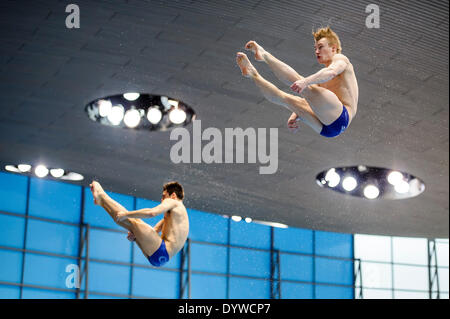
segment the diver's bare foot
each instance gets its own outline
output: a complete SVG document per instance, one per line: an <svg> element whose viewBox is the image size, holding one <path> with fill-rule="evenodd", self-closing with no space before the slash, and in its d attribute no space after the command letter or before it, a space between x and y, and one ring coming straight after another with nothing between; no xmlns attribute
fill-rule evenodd
<svg viewBox="0 0 450 319"><path fill-rule="evenodd" d="M94 203L97 205L101 205L102 198L101 198L105 193L103 189L99 183L95 181L94 181L89 185L94 198Z"/></svg>
<svg viewBox="0 0 450 319"><path fill-rule="evenodd" d="M264 55L266 52L261 46L254 41L250 41L245 45L245 49L248 50L252 51L255 55L255 60L258 61L265 61L264 56Z"/></svg>
<svg viewBox="0 0 450 319"><path fill-rule="evenodd" d="M243 76L248 77L253 77L257 75L258 74L256 70L249 60L246 54L242 53L243 52L238 52L236 55L236 61L241 70Z"/></svg>

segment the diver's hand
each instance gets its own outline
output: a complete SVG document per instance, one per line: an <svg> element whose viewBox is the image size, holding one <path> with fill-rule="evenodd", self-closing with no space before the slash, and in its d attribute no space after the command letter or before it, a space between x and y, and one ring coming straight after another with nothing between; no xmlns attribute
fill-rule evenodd
<svg viewBox="0 0 450 319"><path fill-rule="evenodd" d="M298 80L293 83L290 88L295 92L299 93L299 94L309 85L305 78L300 80Z"/></svg>
<svg viewBox="0 0 450 319"><path fill-rule="evenodd" d="M295 133L298 131L299 127L297 123L299 119L297 114L296 113L292 113L292 114L289 118L287 122L287 126L290 132Z"/></svg>
<svg viewBox="0 0 450 319"><path fill-rule="evenodd" d="M136 237L135 236L132 232L128 232L128 234L127 239L132 242L136 241Z"/></svg>

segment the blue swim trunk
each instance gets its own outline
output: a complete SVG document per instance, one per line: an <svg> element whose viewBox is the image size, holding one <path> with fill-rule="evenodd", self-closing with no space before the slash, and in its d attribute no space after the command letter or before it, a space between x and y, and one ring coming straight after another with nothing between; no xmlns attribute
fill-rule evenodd
<svg viewBox="0 0 450 319"><path fill-rule="evenodd" d="M339 118L329 125L323 125L323 127L320 133L320 135L331 138L331 137L335 137L339 135L343 132L344 132L347 127L349 123L349 117L347 109L344 105L343 110Z"/></svg>
<svg viewBox="0 0 450 319"><path fill-rule="evenodd" d="M166 249L166 246L164 240L162 240L161 244L157 251L149 257L148 258L149 262L155 267L159 267L163 265L169 261L169 255Z"/></svg>

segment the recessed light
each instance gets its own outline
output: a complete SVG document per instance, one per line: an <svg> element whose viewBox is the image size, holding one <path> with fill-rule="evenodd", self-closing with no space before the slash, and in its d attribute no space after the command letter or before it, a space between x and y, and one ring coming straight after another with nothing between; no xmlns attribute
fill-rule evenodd
<svg viewBox="0 0 450 319"><path fill-rule="evenodd" d="M123 94L123 97L129 101L134 101L140 97L140 94L138 93L127 93Z"/></svg>
<svg viewBox="0 0 450 319"><path fill-rule="evenodd" d="M374 199L378 197L380 192L379 193L379 189L374 185L370 184L366 186L365 185L364 192L364 196L369 199Z"/></svg>
<svg viewBox="0 0 450 319"><path fill-rule="evenodd" d="M5 170L12 172L18 172L20 173L21 171L19 169L12 165L6 165L5 168Z"/></svg>
<svg viewBox="0 0 450 319"><path fill-rule="evenodd" d="M253 220L254 223L260 224L273 227L280 228L288 228L288 225L282 223L274 222L267 221Z"/></svg>
<svg viewBox="0 0 450 319"><path fill-rule="evenodd" d="M397 184L403 180L403 174L397 171L393 171L388 174L387 179L390 184L395 186Z"/></svg>
<svg viewBox="0 0 450 319"><path fill-rule="evenodd" d="M35 171L34 171L37 177L42 178L48 175L49 171L48 168L43 165L38 165L35 169Z"/></svg>
<svg viewBox="0 0 450 319"><path fill-rule="evenodd" d="M344 178L342 184L343 188L347 191L352 191L356 188L357 184L357 182L355 178L350 176Z"/></svg>
<svg viewBox="0 0 450 319"><path fill-rule="evenodd" d="M141 116L139 111L135 109L131 109L125 112L124 121L125 125L131 128L135 128L139 123L141 119Z"/></svg>
<svg viewBox="0 0 450 319"><path fill-rule="evenodd" d="M169 117L170 121L175 124L179 124L183 123L186 119L186 114L183 110L176 108L171 111L170 110Z"/></svg>
<svg viewBox="0 0 450 319"><path fill-rule="evenodd" d="M150 108L147 113L147 118L149 122L153 124L157 124L161 121L162 117L162 112L158 109L160 108L152 107L154 108Z"/></svg>
<svg viewBox="0 0 450 319"><path fill-rule="evenodd" d="M111 124L116 126L120 124L122 122L124 115L124 108L120 105L115 105L113 106L112 106L111 110L107 117Z"/></svg>
<svg viewBox="0 0 450 319"><path fill-rule="evenodd" d="M61 177L61 179L66 180L76 181L80 181L84 179L84 176L80 174L74 172L70 172L65 175Z"/></svg>
<svg viewBox="0 0 450 319"><path fill-rule="evenodd" d="M108 100L99 100L97 104L98 104L98 108L99 114L101 117L107 117L111 111L112 105L110 101Z"/></svg>
<svg viewBox="0 0 450 319"><path fill-rule="evenodd" d="M396 183L394 187L395 191L399 193L400 194L404 194L409 192L410 186L406 181L401 180L401 181Z"/></svg>
<svg viewBox="0 0 450 319"><path fill-rule="evenodd" d="M60 168L56 168L58 169L50 169L50 173L53 177L58 178L62 177L64 174L64 170Z"/></svg>
<svg viewBox="0 0 450 319"><path fill-rule="evenodd" d="M23 172L29 172L31 169L31 165L27 164L20 164L17 166L20 171Z"/></svg>
<svg viewBox="0 0 450 319"><path fill-rule="evenodd" d="M328 186L333 188L334 187L338 185L340 181L340 177L339 174L337 174L334 168L329 170L328 171L325 176L325 181L329 182L328 183Z"/></svg>

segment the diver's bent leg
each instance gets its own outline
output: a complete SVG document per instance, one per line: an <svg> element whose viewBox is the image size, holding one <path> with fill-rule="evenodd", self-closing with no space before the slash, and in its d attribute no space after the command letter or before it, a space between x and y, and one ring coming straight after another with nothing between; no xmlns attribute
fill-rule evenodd
<svg viewBox="0 0 450 319"><path fill-rule="evenodd" d="M343 109L343 104L335 94L331 91L327 89L320 87L317 85L310 85L302 91L301 95L305 98L313 111L321 122L326 125L329 125L339 118L342 113Z"/></svg>
<svg viewBox="0 0 450 319"><path fill-rule="evenodd" d="M300 97L285 93L279 89L274 85L268 81L258 74L259 75L254 76L253 80L267 100L271 102L282 106L297 114L303 122L312 128L316 132L320 134L322 129L323 125L320 120L316 116L306 100Z"/></svg>

